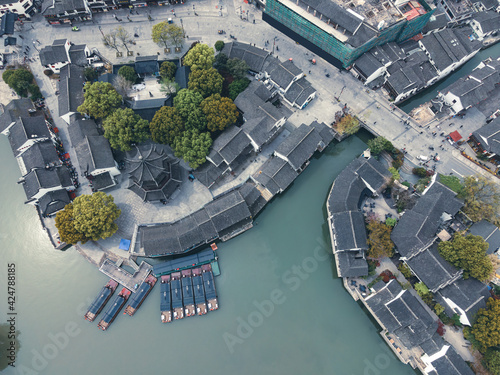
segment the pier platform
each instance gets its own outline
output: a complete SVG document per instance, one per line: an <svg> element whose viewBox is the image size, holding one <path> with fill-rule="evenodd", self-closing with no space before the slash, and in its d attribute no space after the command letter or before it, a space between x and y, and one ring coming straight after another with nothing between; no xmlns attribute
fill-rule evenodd
<svg viewBox="0 0 500 375"><path fill-rule="evenodd" d="M133 292L136 292L138 288L144 281L151 271L153 266L143 261L140 265L137 271L133 274L118 266L115 263L108 259L105 259L99 269L100 271L128 289Z"/></svg>

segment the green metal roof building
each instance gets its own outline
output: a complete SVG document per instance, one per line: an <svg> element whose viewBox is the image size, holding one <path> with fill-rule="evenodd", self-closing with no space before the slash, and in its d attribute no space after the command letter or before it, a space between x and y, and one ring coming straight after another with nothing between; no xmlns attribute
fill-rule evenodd
<svg viewBox="0 0 500 375"><path fill-rule="evenodd" d="M419 34L435 11L423 0L406 0L393 2L392 0L373 0L369 1L347 0L267 0L263 19L287 34L296 34L341 62L343 68L351 65L353 61L372 48L390 42L401 42Z"/></svg>

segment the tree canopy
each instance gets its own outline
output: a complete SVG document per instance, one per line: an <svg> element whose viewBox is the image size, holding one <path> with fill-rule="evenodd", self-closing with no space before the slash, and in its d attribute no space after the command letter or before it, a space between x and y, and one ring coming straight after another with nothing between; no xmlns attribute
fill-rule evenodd
<svg viewBox="0 0 500 375"><path fill-rule="evenodd" d="M133 42L132 38L130 34L126 29L121 26L119 26L116 30L116 39L125 47L128 52L129 50L128 45L133 43L131 42Z"/></svg>
<svg viewBox="0 0 500 375"><path fill-rule="evenodd" d="M229 72L235 79L240 79L245 77L249 69L249 68L246 62L240 59L236 58L232 58L227 61L226 65Z"/></svg>
<svg viewBox="0 0 500 375"><path fill-rule="evenodd" d="M231 99L222 97L218 94L214 94L203 100L200 106L207 119L207 128L212 132L223 130L230 125L236 122L239 114L236 106Z"/></svg>
<svg viewBox="0 0 500 375"><path fill-rule="evenodd" d="M168 47L170 42L176 46L180 46L184 38L184 33L181 27L174 24L169 24L168 21L163 21L153 26L152 31L152 37L153 41L160 46Z"/></svg>
<svg viewBox="0 0 500 375"><path fill-rule="evenodd" d="M118 52L120 52L119 47L118 49L119 43L119 41L117 37L117 31L115 30L110 30L109 33L103 34L102 39L102 41L105 47L116 50Z"/></svg>
<svg viewBox="0 0 500 375"><path fill-rule="evenodd" d="M118 70L118 75L122 76L133 84L136 82L137 78L137 74L134 68L130 66L124 65Z"/></svg>
<svg viewBox="0 0 500 375"><path fill-rule="evenodd" d="M117 108L122 104L122 97L110 83L104 82L98 82L90 83L86 82L84 89L84 103L77 108L79 112L88 114L90 116L97 118L103 118L108 116Z"/></svg>
<svg viewBox="0 0 500 375"><path fill-rule="evenodd" d="M98 79L98 74L96 70L92 67L86 67L84 70L84 74L86 81L88 81L92 82Z"/></svg>
<svg viewBox="0 0 500 375"><path fill-rule="evenodd" d="M380 154L383 151L392 151L393 147L392 143L385 138L383 137L379 137L372 139L368 140L367 144L370 149L372 154L376 155Z"/></svg>
<svg viewBox="0 0 500 375"><path fill-rule="evenodd" d="M461 191L460 196L464 198L465 204L463 210L469 217L472 220L476 222L485 219L496 223L498 220L500 204L500 190L497 185L497 183L481 175L465 177L463 190Z"/></svg>
<svg viewBox="0 0 500 375"><path fill-rule="evenodd" d="M214 68L210 68L205 70L195 70L190 73L189 77L188 88L191 90L198 92L205 98L213 94L221 94L224 78Z"/></svg>
<svg viewBox="0 0 500 375"><path fill-rule="evenodd" d="M112 196L106 194L102 192L97 192L90 195L82 195L76 198L61 211L57 213L55 221L61 240L69 244L75 244L79 242L85 243L89 240L97 241L111 236L117 231L118 227L114 221L120 216L121 212L117 207Z"/></svg>
<svg viewBox="0 0 500 375"><path fill-rule="evenodd" d="M350 135L354 134L360 129L359 120L353 116L349 114L348 114L344 116L336 123L336 130L337 130L339 134L343 135L344 134Z"/></svg>
<svg viewBox="0 0 500 375"><path fill-rule="evenodd" d="M480 351L484 353L489 348L500 345L500 300L496 300L491 297L487 302L487 308L479 310L476 317L476 320L472 326L471 332L475 339L481 346Z"/></svg>
<svg viewBox="0 0 500 375"><path fill-rule="evenodd" d="M218 70L218 71L222 71L227 69L227 65L228 57L227 55L223 53L220 53L215 56L213 67L214 65L214 68Z"/></svg>
<svg viewBox="0 0 500 375"><path fill-rule="evenodd" d="M367 228L369 231L368 241L369 248L368 253L369 257L376 259L384 257L391 257L394 252L394 245L390 237L392 228L379 221L375 219L370 219L367 224Z"/></svg>
<svg viewBox="0 0 500 375"><path fill-rule="evenodd" d="M143 119L130 108L118 109L104 120L103 125L105 131L104 135L109 141L112 148L123 151L128 151L132 149L132 144L146 141L149 137L149 124L147 120Z"/></svg>
<svg viewBox="0 0 500 375"><path fill-rule="evenodd" d="M161 64L159 72L161 77L164 78L171 80L175 77L175 74L177 70L177 66L172 62L170 61L166 61Z"/></svg>
<svg viewBox="0 0 500 375"><path fill-rule="evenodd" d="M198 108L203 100L203 96L199 92L188 89L181 89L177 94L173 101L174 107L178 110L180 115L185 119L188 117L189 113L193 111Z"/></svg>
<svg viewBox="0 0 500 375"><path fill-rule="evenodd" d="M221 51L224 47L225 43L221 40L219 40L215 42L214 46L216 51Z"/></svg>
<svg viewBox="0 0 500 375"><path fill-rule="evenodd" d="M443 241L438 246L439 253L443 258L459 268L464 269L464 278L473 277L481 281L487 281L490 277L493 271L492 263L490 259L486 254L488 247L488 243L480 236L469 235L463 236L457 233L451 241Z"/></svg>
<svg viewBox="0 0 500 375"><path fill-rule="evenodd" d="M182 119L177 109L174 107L163 106L160 110L157 111L150 124L150 129L152 138L154 142L165 144L173 145L174 139L184 134L185 128Z"/></svg>
<svg viewBox="0 0 500 375"><path fill-rule="evenodd" d="M243 79L238 79L229 84L229 98L233 100L234 101L238 95L246 89L250 83L250 80L246 78L241 78Z"/></svg>
<svg viewBox="0 0 500 375"><path fill-rule="evenodd" d="M484 363L486 368L494 375L500 375L500 351L492 349L489 349L484 357Z"/></svg>
<svg viewBox="0 0 500 375"><path fill-rule="evenodd" d="M27 97L29 92L34 93L30 90L30 86L33 82L33 76L31 72L23 68L13 70L13 69L6 70L2 75L2 78L7 85L16 92L16 94L22 97ZM37 88L39 87L35 85Z"/></svg>
<svg viewBox="0 0 500 375"><path fill-rule="evenodd" d="M209 149L212 144L212 140L208 132L200 132L196 130L186 130L181 136L176 138L174 142L174 146L175 156L182 158L188 163L191 168L195 169L206 161L206 156L208 155Z"/></svg>
<svg viewBox="0 0 500 375"><path fill-rule="evenodd" d="M192 71L208 69L212 67L214 60L214 50L206 44L198 43L192 48L191 48L184 58L183 63L191 68Z"/></svg>
<svg viewBox="0 0 500 375"><path fill-rule="evenodd" d="M419 296L423 297L425 295L429 293L429 289L428 288L423 282L418 282L420 283L416 283L414 286L415 289L419 295Z"/></svg>

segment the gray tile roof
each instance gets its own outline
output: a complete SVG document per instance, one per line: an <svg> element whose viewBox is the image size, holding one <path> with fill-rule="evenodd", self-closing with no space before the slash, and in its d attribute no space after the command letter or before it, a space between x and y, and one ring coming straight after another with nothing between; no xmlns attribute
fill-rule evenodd
<svg viewBox="0 0 500 375"><path fill-rule="evenodd" d="M333 232L336 238L336 251L367 250L368 250L367 237L366 233L364 216L361 211L355 210L357 211L346 211L333 214L332 219Z"/></svg>
<svg viewBox="0 0 500 375"><path fill-rule="evenodd" d="M49 169L36 169L27 174L24 178L23 187L25 191L28 201L32 199L41 189L48 189L60 186L64 188L72 186L72 181L68 170L65 166L47 170Z"/></svg>
<svg viewBox="0 0 500 375"><path fill-rule="evenodd" d="M486 300L491 296L486 285L473 278L461 279L450 285L438 291L438 295L442 298L449 299L467 314L469 320L472 320L473 316L477 313L480 308L486 308ZM442 306L448 307L447 312L451 317L455 313L460 313L457 311L451 311L446 302Z"/></svg>
<svg viewBox="0 0 500 375"><path fill-rule="evenodd" d="M256 96L260 97L259 98L265 102L266 101L268 100L272 97L272 93L269 89L268 90L264 84L259 84L257 88L254 92Z"/></svg>
<svg viewBox="0 0 500 375"><path fill-rule="evenodd" d="M288 60L284 62L277 64L273 64L271 69L267 71L272 81L274 81L277 85L283 89L286 89L292 82L295 78L299 76L303 72L291 61Z"/></svg>
<svg viewBox="0 0 500 375"><path fill-rule="evenodd" d="M135 147L130 151L128 151L125 159L126 169L129 176L129 184L128 188L135 192L145 201L169 200L171 196L178 188L181 182L181 173L179 160L171 157L151 144L143 144Z"/></svg>
<svg viewBox="0 0 500 375"><path fill-rule="evenodd" d="M74 45L74 44L70 46L69 53L71 63L82 67L85 67L90 64L88 64L87 57L85 51L86 46L85 44L79 45Z"/></svg>
<svg viewBox="0 0 500 375"><path fill-rule="evenodd" d="M475 223L470 227L469 232L470 234L483 237L483 238L489 245L487 252L491 254L496 251L500 248L500 229L495 225L485 220L480 221Z"/></svg>
<svg viewBox="0 0 500 375"><path fill-rule="evenodd" d="M253 183L247 182L241 186L238 190L241 195L245 201L248 207L253 218L262 210L267 202L263 197L260 192Z"/></svg>
<svg viewBox="0 0 500 375"><path fill-rule="evenodd" d="M312 87L310 83L306 78L303 77L293 83L288 90L285 95L285 97L288 101L301 107L305 104L306 100L313 94L317 91Z"/></svg>
<svg viewBox="0 0 500 375"><path fill-rule="evenodd" d="M238 191L234 191L222 196L207 204L204 208L208 214L220 236L222 236L230 232L236 228L251 221L251 214L245 201Z"/></svg>
<svg viewBox="0 0 500 375"><path fill-rule="evenodd" d="M246 43L236 42L225 43L223 50L220 52L223 53L230 59L237 58L246 62L249 67L249 69L255 72L261 72L264 64L265 60L269 54L269 52Z"/></svg>
<svg viewBox="0 0 500 375"><path fill-rule="evenodd" d="M488 152L493 153L500 155L500 118L496 118L496 119L485 125L473 133L473 137L481 143L481 147Z"/></svg>
<svg viewBox="0 0 500 375"><path fill-rule="evenodd" d="M328 145L332 142L334 138L335 133L334 135L333 129L324 123L318 123L317 121L313 121L310 126L313 126L318 132L322 138L324 145Z"/></svg>
<svg viewBox="0 0 500 375"><path fill-rule="evenodd" d="M83 86L85 81L83 72L83 68L72 64L64 66L60 71L59 90L58 100L59 108L59 116L62 116L70 112L77 112L77 108L83 103L84 99Z"/></svg>
<svg viewBox="0 0 500 375"><path fill-rule="evenodd" d="M55 165L60 163L59 157L53 144L51 141L46 141L44 142L36 143L21 155L22 160L25 167L28 172L34 169L42 169L46 168L46 166L51 164Z"/></svg>
<svg viewBox="0 0 500 375"><path fill-rule="evenodd" d="M197 168L192 174L205 186L209 188L221 177L228 167L226 163L222 161L222 163L217 166L207 161L202 166Z"/></svg>
<svg viewBox="0 0 500 375"><path fill-rule="evenodd" d="M70 61L67 53L65 48L66 38L61 40L55 40L52 45L46 46L40 50L39 54L40 58L40 62L42 66L47 66L58 63L65 63Z"/></svg>
<svg viewBox="0 0 500 375"><path fill-rule="evenodd" d="M341 7L335 3L331 1L325 0L305 0L304 3L321 14L328 19L329 19L335 24L339 25L343 29L347 30L350 34L354 34L362 23L362 20L350 13L345 9Z"/></svg>
<svg viewBox="0 0 500 375"><path fill-rule="evenodd" d="M408 260L406 262L421 281L428 287L430 291L434 293L443 286L448 284L454 281L461 275L461 271L449 263L441 257L437 249L437 244L435 243L429 248Z"/></svg>
<svg viewBox="0 0 500 375"><path fill-rule="evenodd" d="M152 55L154 56L137 56L135 60L135 70L137 74L153 74L159 71L158 60L158 56L156 55Z"/></svg>
<svg viewBox="0 0 500 375"><path fill-rule="evenodd" d="M303 124L297 128L276 148L275 155L286 158L287 160L295 170L299 170L312 156L322 141L322 139L315 127Z"/></svg>
<svg viewBox="0 0 500 375"><path fill-rule="evenodd" d="M229 166L239 157L248 155L253 148L251 145L251 141L242 129L235 126L226 129L226 130L214 140L211 151L208 156L212 160L218 165L218 163L213 159L219 160L218 153Z"/></svg>
<svg viewBox="0 0 500 375"><path fill-rule="evenodd" d="M367 297L365 301L387 330L398 338L406 348L410 349L421 344L430 339L436 330L437 324L433 317L420 299L409 290L403 290L396 280L390 280L386 287Z"/></svg>
<svg viewBox="0 0 500 375"><path fill-rule="evenodd" d="M446 212L453 217L463 205L461 201L455 197L456 195L453 191L436 181L431 187L417 202L413 209L406 212L401 218L392 232L391 237L398 251L403 257L410 258L420 250L428 246L435 240L437 231L442 222L442 215Z"/></svg>
<svg viewBox="0 0 500 375"><path fill-rule="evenodd" d="M335 256L339 270L340 270L339 277L359 277L368 275L368 265L364 257L363 252L347 251L349 252L338 252Z"/></svg>
<svg viewBox="0 0 500 375"><path fill-rule="evenodd" d="M45 138L50 139L50 133L46 124L44 117L40 116L36 116L34 117L22 117L18 119L14 125L10 128L10 132L8 136L14 154L16 155L26 150L17 150L29 140L41 140Z"/></svg>
<svg viewBox="0 0 500 375"><path fill-rule="evenodd" d="M29 110L35 111L33 114L38 116L43 115L43 111L36 111L30 99L26 98L19 99L13 99L7 105L0 104L0 132L4 131L8 126L14 122L20 117L29 117L30 115Z"/></svg>
<svg viewBox="0 0 500 375"><path fill-rule="evenodd" d="M180 85L179 86L180 89L184 89L188 87L189 77L189 75L191 71L189 66L182 66L177 68L175 75L175 82Z"/></svg>
<svg viewBox="0 0 500 375"><path fill-rule="evenodd" d="M486 11L474 13L473 18L476 21L481 25L482 32L485 33L491 32L500 29L500 14L494 11Z"/></svg>
<svg viewBox="0 0 500 375"><path fill-rule="evenodd" d="M74 12L75 10L80 11L86 11L84 0L59 0L52 2L53 5L42 12L44 16L53 16L62 15L66 12Z"/></svg>
<svg viewBox="0 0 500 375"><path fill-rule="evenodd" d="M103 190L107 188L109 188L115 185L115 182L114 182L112 177L109 172L106 172L95 175L92 180L92 187L97 190Z"/></svg>
<svg viewBox="0 0 500 375"><path fill-rule="evenodd" d="M254 179L270 191L274 195L287 189L290 184L297 178L298 174L286 161L278 157L270 157L253 176Z"/></svg>
<svg viewBox="0 0 500 375"><path fill-rule="evenodd" d="M379 69L385 66L369 52L364 53L364 54L354 61L353 68L358 72L366 79Z"/></svg>
<svg viewBox="0 0 500 375"><path fill-rule="evenodd" d="M66 205L70 203L68 192L63 189L52 191L47 193L40 199L38 204L40 208L42 216L50 216L54 214L63 209Z"/></svg>
<svg viewBox="0 0 500 375"><path fill-rule="evenodd" d="M3 14L1 18L0 19L0 36L7 35L12 35L14 32L15 26L15 22L18 18L17 14L8 12L8 13ZM7 4L10 2L6 0L3 4Z"/></svg>
<svg viewBox="0 0 500 375"><path fill-rule="evenodd" d="M426 25L424 27L422 31L425 34L433 30L436 30L447 26L448 24L448 18L445 12L441 10L436 10L430 18Z"/></svg>

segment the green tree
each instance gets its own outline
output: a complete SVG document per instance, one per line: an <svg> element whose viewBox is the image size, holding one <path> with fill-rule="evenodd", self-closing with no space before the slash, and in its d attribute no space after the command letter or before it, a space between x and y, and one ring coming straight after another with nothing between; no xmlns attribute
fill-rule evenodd
<svg viewBox="0 0 500 375"><path fill-rule="evenodd" d="M220 71L218 72L227 70L227 63L228 59L227 55L223 53L220 53L215 56L214 63L213 65L216 70Z"/></svg>
<svg viewBox="0 0 500 375"><path fill-rule="evenodd" d="M349 114L348 114L344 116L337 122L336 127L337 132L342 135L345 134L350 135L354 134L360 129L359 120L353 116Z"/></svg>
<svg viewBox="0 0 500 375"><path fill-rule="evenodd" d="M186 119L185 120L185 126L186 130L191 130L195 129L199 131L199 132L203 132L207 130L207 121L206 117L200 108L196 108L196 109L189 113Z"/></svg>
<svg viewBox="0 0 500 375"><path fill-rule="evenodd" d="M182 28L174 24L169 24L168 21L163 21L153 26L152 31L152 37L153 41L160 46L168 47L169 43L179 46L183 43L184 35Z"/></svg>
<svg viewBox="0 0 500 375"><path fill-rule="evenodd" d="M28 87L28 90L31 95L30 94L30 99L34 101L42 98L43 97L39 88L38 85L34 84L30 84Z"/></svg>
<svg viewBox="0 0 500 375"><path fill-rule="evenodd" d="M205 98L213 94L221 94L224 78L213 68L204 70L195 70L190 73L189 77L188 88L191 90L198 92Z"/></svg>
<svg viewBox="0 0 500 375"><path fill-rule="evenodd" d="M424 168L422 167L412 168L412 173L422 178L428 177L427 176L427 170Z"/></svg>
<svg viewBox="0 0 500 375"><path fill-rule="evenodd" d="M427 286L422 282L419 282L414 285L415 290L416 290L420 297L422 297L425 295L429 294L429 290Z"/></svg>
<svg viewBox="0 0 500 375"><path fill-rule="evenodd" d="M176 138L174 142L174 146L175 156L182 158L188 163L191 168L195 169L206 161L206 157L212 144L212 140L208 132L203 132L201 133L196 130L186 130L181 136Z"/></svg>
<svg viewBox="0 0 500 375"><path fill-rule="evenodd" d="M173 80L165 79L167 78L162 78L161 80L161 84L160 91L166 96L170 96L175 94L179 89L179 84Z"/></svg>
<svg viewBox="0 0 500 375"><path fill-rule="evenodd" d="M231 99L222 97L218 94L214 94L203 100L200 106L207 119L207 128L212 132L223 130L230 125L236 122L239 114L236 106Z"/></svg>
<svg viewBox="0 0 500 375"><path fill-rule="evenodd" d="M159 72L161 77L164 78L171 80L175 77L175 74L177 70L177 68L176 64L170 61L166 61L161 64Z"/></svg>
<svg viewBox="0 0 500 375"><path fill-rule="evenodd" d="M476 222L485 219L493 222L498 221L500 202L500 190L498 187L497 183L481 175L465 177L463 190L460 195L464 200L465 204L463 210L469 217L472 220Z"/></svg>
<svg viewBox="0 0 500 375"><path fill-rule="evenodd" d="M479 349L484 354L488 348L495 347L500 345L500 300L496 300L492 298L489 298L486 309L480 309L477 314L476 320L472 326L471 333L476 341L481 345Z"/></svg>
<svg viewBox="0 0 500 375"><path fill-rule="evenodd" d="M77 108L80 113L84 113L95 118L103 118L108 116L117 108L122 104L122 97L110 83L104 82L95 82L93 83L86 83L84 87L84 103Z"/></svg>
<svg viewBox="0 0 500 375"><path fill-rule="evenodd" d="M173 101L174 107L178 110L180 115L185 119L191 111L193 111L198 108L203 100L203 96L199 92L188 89L181 89L177 94Z"/></svg>
<svg viewBox="0 0 500 375"><path fill-rule="evenodd" d="M397 221L397 219L395 218L387 218L385 222L386 225L392 228L393 227L396 225Z"/></svg>
<svg viewBox="0 0 500 375"><path fill-rule="evenodd" d="M122 109L119 108L104 120L103 127L105 131L104 135L109 141L112 148L123 151L128 151L132 149L132 144L146 141L149 137L149 124L147 120L143 119L130 108Z"/></svg>
<svg viewBox="0 0 500 375"><path fill-rule="evenodd" d="M79 242L86 243L89 239L82 233L77 230L75 226L74 213L73 204L71 203L66 205L64 209L56 214L55 225L58 230L61 241L70 244L75 244Z"/></svg>
<svg viewBox="0 0 500 375"><path fill-rule="evenodd" d="M240 79L245 77L249 69L248 64L244 61L240 59L236 58L233 58L228 60L226 65L229 72L235 79Z"/></svg>
<svg viewBox="0 0 500 375"><path fill-rule="evenodd" d="M246 89L250 83L250 80L246 78L241 78L243 79L238 79L229 84L229 98L233 100L234 101L238 95Z"/></svg>
<svg viewBox="0 0 500 375"><path fill-rule="evenodd" d="M400 263L398 266L398 269L405 278L408 279L412 277L412 273L409 267L404 263Z"/></svg>
<svg viewBox="0 0 500 375"><path fill-rule="evenodd" d="M391 167L388 169L391 174L392 174L392 178L395 180L399 180L400 179L400 175L397 169L393 167Z"/></svg>
<svg viewBox="0 0 500 375"><path fill-rule="evenodd" d="M177 109L173 107L164 106L159 110L157 111L150 124L151 135L154 142L165 144L173 145L175 138L182 136L185 130L185 128L181 117Z"/></svg>
<svg viewBox="0 0 500 375"><path fill-rule="evenodd" d="M484 363L485 367L489 370L492 375L500 375L500 351L492 349L489 349L486 353L484 357Z"/></svg>
<svg viewBox="0 0 500 375"><path fill-rule="evenodd" d="M73 202L73 212L74 226L77 231L85 236L87 239L95 241L112 236L118 229L117 225L114 221L120 216L121 212L114 202L114 197L101 192L97 192L90 195L82 195L77 197Z"/></svg>
<svg viewBox="0 0 500 375"><path fill-rule="evenodd" d="M2 78L7 85L16 92L19 96L24 97L28 96L29 87L33 82L33 76L31 72L23 68L18 69L5 71L2 75Z"/></svg>
<svg viewBox="0 0 500 375"><path fill-rule="evenodd" d="M382 223L375 219L370 219L367 225L367 229L369 230L368 242L369 248L368 253L369 257L375 259L385 257L391 257L394 252L394 245L390 237L392 229L388 226Z"/></svg>
<svg viewBox="0 0 500 375"><path fill-rule="evenodd" d="M118 70L118 75L122 76L133 84L136 82L137 78L137 74L134 68L130 66L124 65Z"/></svg>
<svg viewBox="0 0 500 375"><path fill-rule="evenodd" d="M372 154L377 155L381 153L383 151L392 151L394 147L393 147L392 143L385 138L383 137L376 137L378 138L370 139L367 143L367 144L370 149Z"/></svg>
<svg viewBox="0 0 500 375"><path fill-rule="evenodd" d="M98 79L98 75L95 69L91 67L86 67L84 70L84 74L86 81L92 82Z"/></svg>
<svg viewBox="0 0 500 375"><path fill-rule="evenodd" d="M206 44L199 43L189 50L184 59L183 63L191 68L192 71L209 69L212 67L214 60L214 50Z"/></svg>
<svg viewBox="0 0 500 375"><path fill-rule="evenodd" d="M215 50L219 52L220 51L224 48L225 43L221 40L217 40L219 41L216 41L214 45L215 49Z"/></svg>
<svg viewBox="0 0 500 375"><path fill-rule="evenodd" d="M445 308L441 305L438 303L436 303L435 307L434 305L434 310L437 316L441 315L445 310Z"/></svg>
<svg viewBox="0 0 500 375"><path fill-rule="evenodd" d="M492 263L486 252L488 248L488 243L480 236L469 235L463 236L457 233L454 237L452 241L441 242L438 246L439 253L443 258L459 268L464 269L464 278L473 277L481 281L488 281L493 271Z"/></svg>

